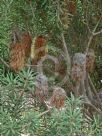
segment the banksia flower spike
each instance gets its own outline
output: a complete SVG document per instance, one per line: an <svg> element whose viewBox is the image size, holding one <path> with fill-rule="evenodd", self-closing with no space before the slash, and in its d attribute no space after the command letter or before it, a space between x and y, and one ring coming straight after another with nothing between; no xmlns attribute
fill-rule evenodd
<svg viewBox="0 0 102 136"><path fill-rule="evenodd" d="M41 36L37 36L39 37L35 37L32 42L31 53L32 64L35 65L39 64L38 63L41 59L43 57L47 54L47 48L46 41L45 37Z"/></svg>
<svg viewBox="0 0 102 136"><path fill-rule="evenodd" d="M23 33L21 37L19 39L18 34L17 32L17 35L15 31L13 34L14 37L16 37L15 41L12 41L12 43L10 47L10 66L13 71L18 72L24 68L25 64L28 59L30 55L31 47L31 38L28 32L27 33Z"/></svg>

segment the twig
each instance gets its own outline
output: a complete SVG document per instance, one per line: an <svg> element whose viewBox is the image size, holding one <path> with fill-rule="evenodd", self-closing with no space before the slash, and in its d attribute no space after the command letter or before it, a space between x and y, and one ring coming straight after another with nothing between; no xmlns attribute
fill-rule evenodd
<svg viewBox="0 0 102 136"><path fill-rule="evenodd" d="M91 32L88 21L88 6L86 6L86 8L85 12L86 10L85 14L86 18L85 16L86 20L86 23L84 20L83 22L87 27L87 28L90 34Z"/></svg>
<svg viewBox="0 0 102 136"><path fill-rule="evenodd" d="M34 18L35 16L33 6L31 1L30 4L30 5L32 12L33 20L34 22Z"/></svg>
<svg viewBox="0 0 102 136"><path fill-rule="evenodd" d="M50 112L52 110L50 109L48 110L47 110L38 115L40 117L41 117Z"/></svg>
<svg viewBox="0 0 102 136"><path fill-rule="evenodd" d="M84 22L82 23L86 25L89 32L90 33L92 33L89 26L87 22Z"/></svg>
<svg viewBox="0 0 102 136"><path fill-rule="evenodd" d="M26 64L25 66L29 68L30 67L37 67L37 65Z"/></svg>
<svg viewBox="0 0 102 136"><path fill-rule="evenodd" d="M31 3L33 2L31 0L30 2L30 6L32 13L32 22L36 21L35 20L35 13L34 15L35 10L33 6L35 5ZM34 25L33 24L33 29L35 29ZM33 34L34 34L34 33L33 32Z"/></svg>
<svg viewBox="0 0 102 136"><path fill-rule="evenodd" d="M4 59L0 57L0 60L2 63L3 64L8 68L10 69L10 66L3 60Z"/></svg>

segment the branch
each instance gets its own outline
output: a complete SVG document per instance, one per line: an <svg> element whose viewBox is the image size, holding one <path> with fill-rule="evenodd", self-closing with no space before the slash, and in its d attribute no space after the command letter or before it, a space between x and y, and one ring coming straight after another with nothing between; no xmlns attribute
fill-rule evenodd
<svg viewBox="0 0 102 136"><path fill-rule="evenodd" d="M102 16L102 14L98 21L94 29L93 30L93 34L94 34L101 20Z"/></svg>
<svg viewBox="0 0 102 136"><path fill-rule="evenodd" d="M65 40L64 34L62 33L61 35L62 39L63 47L65 54L67 63L68 71L67 69L68 75L70 74L71 64L70 56L68 51L67 46Z"/></svg>
<svg viewBox="0 0 102 136"><path fill-rule="evenodd" d="M91 103L91 102L88 98L87 96L82 102L82 103L87 105L91 107L95 110L100 114L101 110L99 109L97 108L99 107L97 107Z"/></svg>
<svg viewBox="0 0 102 136"><path fill-rule="evenodd" d="M68 75L70 75L71 65L70 57L67 47L65 40L65 38L63 33L62 31L61 35L63 46L63 48L64 50L67 63L67 71ZM62 22L60 18L60 15L59 11L61 11L61 8L59 3L61 2L58 0L57 2L57 6L58 10L56 11L58 11L57 16L58 14L58 20L62 25Z"/></svg>
<svg viewBox="0 0 102 136"><path fill-rule="evenodd" d="M101 114L101 111L95 106L89 102L83 102L83 104L85 104L91 107L100 114Z"/></svg>
<svg viewBox="0 0 102 136"><path fill-rule="evenodd" d="M90 75L88 75L89 82L90 86L92 89L92 90L96 97L99 105L100 105L101 110L102 110L102 106L101 101L98 95L95 87L90 77Z"/></svg>
<svg viewBox="0 0 102 136"><path fill-rule="evenodd" d="M88 98L91 100L93 100L93 93L91 88L89 84L89 79L88 78L89 74L90 73L86 72L85 85L86 90Z"/></svg>
<svg viewBox="0 0 102 136"><path fill-rule="evenodd" d="M102 30L99 31L95 33L94 32L94 36L95 36L102 33Z"/></svg>
<svg viewBox="0 0 102 136"><path fill-rule="evenodd" d="M90 28L87 22L83 22L83 24L85 24L89 32L90 34L91 32Z"/></svg>
<svg viewBox="0 0 102 136"><path fill-rule="evenodd" d="M86 50L86 55L89 49L90 43L91 45L92 40L95 35L95 32L101 20L102 16L101 14L101 16L94 28L88 42Z"/></svg>

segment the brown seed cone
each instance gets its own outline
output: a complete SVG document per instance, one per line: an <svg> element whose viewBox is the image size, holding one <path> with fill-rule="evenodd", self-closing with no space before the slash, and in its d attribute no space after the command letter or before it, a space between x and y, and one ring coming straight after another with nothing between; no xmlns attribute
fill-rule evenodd
<svg viewBox="0 0 102 136"><path fill-rule="evenodd" d="M48 81L46 76L42 74L38 74L36 77L36 89L35 94L38 99L38 100L42 105L47 98L48 96Z"/></svg>
<svg viewBox="0 0 102 136"><path fill-rule="evenodd" d="M92 72L94 68L95 60L95 55L94 50L90 49L86 56L86 68L87 72Z"/></svg>
<svg viewBox="0 0 102 136"><path fill-rule="evenodd" d="M11 54L10 65L12 69L16 72L17 72L23 68L25 64L25 52L23 46L19 44L14 44L16 45L11 45Z"/></svg>
<svg viewBox="0 0 102 136"><path fill-rule="evenodd" d="M32 39L29 33L27 32L23 33L22 36L21 43L22 43L24 47L23 47L25 51L25 54L27 60L30 56L31 51L31 47Z"/></svg>
<svg viewBox="0 0 102 136"><path fill-rule="evenodd" d="M60 109L64 107L66 97L66 93L64 89L60 87L55 87L51 98L50 100L50 104L53 106L54 106L58 109Z"/></svg>
<svg viewBox="0 0 102 136"><path fill-rule="evenodd" d="M14 27L12 30L11 37L12 44L20 43L21 39L21 33L18 27Z"/></svg>
<svg viewBox="0 0 102 136"><path fill-rule="evenodd" d="M31 37L28 32L26 32L22 34L21 41L18 43L17 41L14 45L14 43L11 44L10 57L11 57L10 60L10 65L12 69L16 72L17 72L23 69L25 65L26 62L30 56L31 46L31 41L32 43Z"/></svg>
<svg viewBox="0 0 102 136"><path fill-rule="evenodd" d="M59 62L57 69L58 74L63 78L66 74L67 72L67 67L64 56L63 55L59 55L61 56L58 56L58 64Z"/></svg>
<svg viewBox="0 0 102 136"><path fill-rule="evenodd" d="M85 79L86 71L86 55L81 53L75 53L74 58L73 56L72 68L71 75L72 79L75 83L76 85L80 84L80 81Z"/></svg>
<svg viewBox="0 0 102 136"><path fill-rule="evenodd" d="M75 85L79 85L81 80L82 80L83 76L83 72L81 68L80 67L75 65L75 66L72 67L71 75L73 82L74 80Z"/></svg>
<svg viewBox="0 0 102 136"><path fill-rule="evenodd" d="M76 12L77 8L76 2L74 1L69 1L68 4L68 9L69 13L73 14L73 16Z"/></svg>
<svg viewBox="0 0 102 136"><path fill-rule="evenodd" d="M46 40L43 36L39 36L35 38L34 38L31 49L31 55L32 63L33 65L37 65L38 61L40 61L42 57L44 57L47 53L47 49Z"/></svg>

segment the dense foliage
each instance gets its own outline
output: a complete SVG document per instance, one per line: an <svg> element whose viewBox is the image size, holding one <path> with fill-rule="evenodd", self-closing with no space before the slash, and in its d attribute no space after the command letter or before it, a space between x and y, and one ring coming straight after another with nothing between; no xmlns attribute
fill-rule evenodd
<svg viewBox="0 0 102 136"><path fill-rule="evenodd" d="M98 93L102 86L102 1L100 0L62 0L1 0L0 3L0 135L5 136L19 136L22 134L34 136L64 136L62 135L69 136L102 136L102 119L100 119L100 116L95 116L91 119L87 119L83 114L83 109L82 98L75 98L71 93L69 98L67 97L65 104L65 109L62 111L58 111L57 109L53 109L50 113L41 115L45 111L45 107L37 105L36 102L37 101L34 95L35 89L35 78L38 72L30 66L30 58L28 64L24 69L17 73L13 72L8 66L10 61L10 53L11 35L13 27L17 26L21 31L29 31L33 39L37 35L46 35L47 37L48 53L52 56L57 57L66 52L62 45L62 39L61 35L64 34L65 39L70 57L71 58L76 52L80 52L84 53L88 48L92 48L95 52L96 60L93 71L90 75L95 87ZM53 85L60 85L62 80L58 77L57 77L53 70L52 63L46 62L47 67L50 71L44 73L48 76L48 80L50 87ZM68 85L61 85L66 91L68 95L71 90L70 85L66 87ZM66 60L68 56L65 59L68 71L70 71L70 61ZM91 37L94 29L97 24L95 35ZM66 71L65 75L66 74L70 75ZM90 42L90 37L92 38Z"/></svg>

